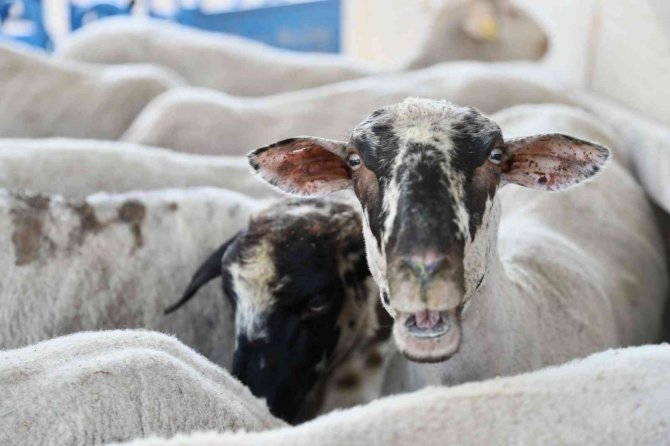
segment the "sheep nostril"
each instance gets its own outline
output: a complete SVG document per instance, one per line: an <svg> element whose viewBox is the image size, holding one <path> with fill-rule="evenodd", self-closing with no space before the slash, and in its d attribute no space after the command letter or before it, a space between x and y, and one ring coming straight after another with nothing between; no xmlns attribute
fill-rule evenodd
<svg viewBox="0 0 670 446"><path fill-rule="evenodd" d="M416 259L411 257L402 259L402 265L422 284L428 283L433 280L438 273L443 270L447 263L446 257L439 257L428 262L423 259Z"/></svg>

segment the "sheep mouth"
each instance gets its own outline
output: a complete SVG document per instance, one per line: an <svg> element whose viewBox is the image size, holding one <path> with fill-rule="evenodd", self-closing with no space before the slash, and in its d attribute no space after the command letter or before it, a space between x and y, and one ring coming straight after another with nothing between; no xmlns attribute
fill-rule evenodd
<svg viewBox="0 0 670 446"><path fill-rule="evenodd" d="M445 361L459 351L461 340L461 313L460 308L443 311L426 310L410 313L398 312L394 323L393 332L394 339L399 351L405 355L408 359L419 362L440 362Z"/></svg>
<svg viewBox="0 0 670 446"><path fill-rule="evenodd" d="M449 316L449 312L445 311L433 311L425 310L414 314L410 314L406 319L404 323L406 329L409 334L419 339L427 339L439 337L445 334L450 329L451 323Z"/></svg>

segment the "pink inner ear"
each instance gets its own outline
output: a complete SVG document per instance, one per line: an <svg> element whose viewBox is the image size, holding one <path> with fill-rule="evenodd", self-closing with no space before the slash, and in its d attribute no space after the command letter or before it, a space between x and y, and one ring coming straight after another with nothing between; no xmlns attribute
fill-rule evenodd
<svg viewBox="0 0 670 446"><path fill-rule="evenodd" d="M272 176L271 181L281 188L291 192L310 194L325 193L344 188L347 186L351 177L349 168L341 157L331 152L314 142L299 140L284 146L272 147L257 156L257 162L266 175Z"/></svg>
<svg viewBox="0 0 670 446"><path fill-rule="evenodd" d="M533 188L556 190L574 185L595 174L608 158L608 150L598 145L563 135L554 134L513 140L508 143L509 157L503 165L503 171L506 181Z"/></svg>

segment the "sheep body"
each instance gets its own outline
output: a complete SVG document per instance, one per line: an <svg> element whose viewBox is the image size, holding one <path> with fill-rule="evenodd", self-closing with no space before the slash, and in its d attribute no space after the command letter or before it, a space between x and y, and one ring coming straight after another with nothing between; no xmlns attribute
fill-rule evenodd
<svg viewBox="0 0 670 446"><path fill-rule="evenodd" d="M340 56L307 54L277 49L252 40L232 35L223 35L169 23L161 20L143 19L111 18L90 25L61 42L55 53L59 58L102 64L153 63L168 67L181 75L192 85L225 91L233 95L246 96L260 96L298 89L312 87L373 74L372 70Z"/></svg>
<svg viewBox="0 0 670 446"><path fill-rule="evenodd" d="M5 44L0 45L0 137L36 137L65 136L85 138L117 139L149 101L170 88L184 84L177 75L157 66L116 66L102 67L69 61L53 59L48 56Z"/></svg>
<svg viewBox="0 0 670 446"><path fill-rule="evenodd" d="M226 372L171 337L154 332L118 330L111 331L80 333L43 342L16 350L0 351L0 386L4 394L0 402L0 443L4 445L32 444L49 445L87 445L129 440L153 434L166 436L205 429L223 431L239 430L254 431L283 426L283 422L271 416L263 402L253 397L249 391Z"/></svg>
<svg viewBox="0 0 670 446"><path fill-rule="evenodd" d="M476 445L487 444L529 444L650 445L664 444L670 435L670 346L665 344L606 351L562 365L512 377L494 379L451 387L431 387L414 393L384 398L363 406L329 414L299 426L258 433L199 433L191 435L181 435L169 440L154 438L130 442L125 446L212 446L273 445L310 446L316 444L324 446L345 444L355 446L413 444L420 438L422 442L441 444Z"/></svg>
<svg viewBox="0 0 670 446"><path fill-rule="evenodd" d="M57 196L23 195L0 191L0 243L6 247L0 256L4 276L0 293L0 348L15 348L60 335L79 331L118 328L147 328L175 334L184 342L218 364L228 365L232 356L233 332L232 314L228 303L213 286L203 290L203 296L178 314L166 316L162 313L181 292L191 272L187 265L197 264L224 238L231 236L245 225L249 216L259 205L256 201L236 193L222 190L200 188L114 195L92 195L81 201L68 201Z"/></svg>
<svg viewBox="0 0 670 446"><path fill-rule="evenodd" d="M182 154L167 150L120 142L58 138L46 139L0 139L0 187L17 190L25 190L45 194L57 194L80 199L97 192L120 193L136 190L152 190L166 188L211 186L235 191L257 198L269 198L277 195L273 190L252 176L246 159L235 157L217 157Z"/></svg>
<svg viewBox="0 0 670 446"><path fill-rule="evenodd" d="M667 174L670 169L670 129L664 125L603 97L589 92L581 92L575 97L579 105L595 114L615 129L618 137L627 152L636 174L646 191L666 212L670 212L670 178Z"/></svg>
<svg viewBox="0 0 670 446"><path fill-rule="evenodd" d="M349 81L308 90L277 95L261 99L232 97L222 93L214 93L210 90L188 88L172 90L152 101L122 137L126 141L195 153L241 155L256 147L293 135L318 134L328 138L343 139L354 126L369 112L410 96L445 98L453 102L467 104L489 113L522 103L552 103L574 104L562 85L547 79L548 75L535 67L524 63L490 65L473 62L448 63L420 71ZM254 125L254 131L246 131L249 125ZM199 116L196 124L192 116Z"/></svg>

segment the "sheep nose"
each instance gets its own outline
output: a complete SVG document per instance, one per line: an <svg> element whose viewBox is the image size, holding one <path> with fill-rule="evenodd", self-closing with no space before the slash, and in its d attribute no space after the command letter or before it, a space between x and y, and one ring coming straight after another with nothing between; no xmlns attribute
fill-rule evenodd
<svg viewBox="0 0 670 446"><path fill-rule="evenodd" d="M428 258L424 257L413 256L404 258L402 262L405 267L415 278L422 286L426 285L432 281L447 265L447 258L444 256Z"/></svg>

